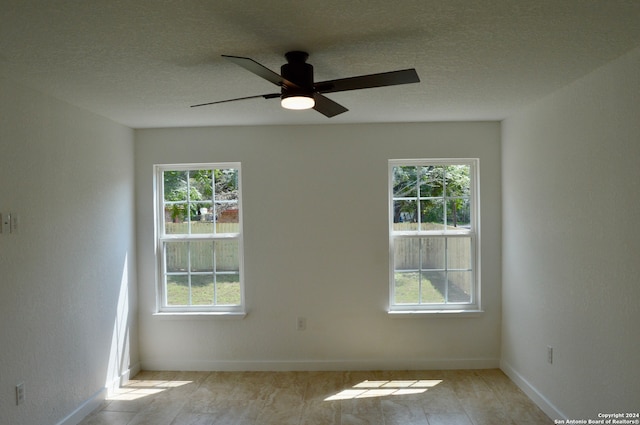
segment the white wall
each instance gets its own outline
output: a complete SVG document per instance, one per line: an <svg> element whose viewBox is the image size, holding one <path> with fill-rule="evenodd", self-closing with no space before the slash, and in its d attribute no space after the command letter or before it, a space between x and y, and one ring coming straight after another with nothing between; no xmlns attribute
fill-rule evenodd
<svg viewBox="0 0 640 425"><path fill-rule="evenodd" d="M103 389L127 371L130 362L137 362L133 191L133 131L82 110L0 78L0 213L14 212L20 218L17 233L0 235L0 422L7 425L75 423L104 393ZM15 384L25 383L26 403L16 407Z"/></svg>
<svg viewBox="0 0 640 425"><path fill-rule="evenodd" d="M155 369L293 369L486 367L498 365L500 339L500 128L499 123L442 123L432 124L277 126L139 130L135 131L140 315L140 348L143 367ZM485 314L477 318L439 319L434 318L398 319L387 316L388 278L387 159L416 157L480 157L482 191L482 295ZM169 319L155 316L155 269L153 233L152 166L157 163L189 163L212 161L241 161L243 176L247 317L243 319ZM307 331L296 331L297 316L307 317Z"/></svg>
<svg viewBox="0 0 640 425"><path fill-rule="evenodd" d="M640 48L624 56L503 122L503 296L502 367L547 408L548 414L576 419L596 418L599 412L637 412L640 399L640 332L640 85ZM553 364L546 363L547 345L555 347Z"/></svg>

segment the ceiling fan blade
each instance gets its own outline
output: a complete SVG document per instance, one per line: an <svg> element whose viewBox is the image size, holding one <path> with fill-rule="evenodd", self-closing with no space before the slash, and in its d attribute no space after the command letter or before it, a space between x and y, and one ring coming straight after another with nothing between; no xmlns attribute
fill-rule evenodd
<svg viewBox="0 0 640 425"><path fill-rule="evenodd" d="M341 105L326 97L319 93L314 93L314 97L315 103L314 109L329 118L348 111L348 109Z"/></svg>
<svg viewBox="0 0 640 425"><path fill-rule="evenodd" d="M232 62L261 77L279 86L284 85L294 87L298 87L297 85L289 81L278 74L250 58L233 56L226 55L222 55L223 57Z"/></svg>
<svg viewBox="0 0 640 425"><path fill-rule="evenodd" d="M415 69L406 69L402 70L353 77L326 81L315 83L315 90L322 93L328 93L352 90L414 83L421 82Z"/></svg>
<svg viewBox="0 0 640 425"><path fill-rule="evenodd" d="M243 100L258 98L270 99L280 97L280 93L271 93L273 94L269 94L250 96L237 98L211 102L193 105L189 106L192 107L197 107L210 105L229 102Z"/></svg>

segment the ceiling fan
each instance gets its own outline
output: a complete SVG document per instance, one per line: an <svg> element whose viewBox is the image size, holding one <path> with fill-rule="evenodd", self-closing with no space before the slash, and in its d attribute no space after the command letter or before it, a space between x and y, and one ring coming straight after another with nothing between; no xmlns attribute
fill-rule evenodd
<svg viewBox="0 0 640 425"><path fill-rule="evenodd" d="M226 59L280 87L280 93L272 93L198 104L190 107L198 107L202 106L261 97L267 99L280 98L282 107L289 109L314 109L329 118L348 111L345 107L324 96L327 93L421 82L414 68L408 69L319 82L314 82L312 65L307 63L308 53L301 51L290 51L284 55L288 63L281 66L281 74L276 73L250 58L234 56L222 55Z"/></svg>

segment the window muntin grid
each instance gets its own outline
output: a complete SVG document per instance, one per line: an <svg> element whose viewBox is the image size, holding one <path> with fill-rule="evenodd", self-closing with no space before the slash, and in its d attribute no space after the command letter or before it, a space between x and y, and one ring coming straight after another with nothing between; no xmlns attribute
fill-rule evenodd
<svg viewBox="0 0 640 425"><path fill-rule="evenodd" d="M222 163L218 164L172 165L156 166L156 178L158 209L159 297L159 311L242 312L244 307L243 268L240 172L240 163Z"/></svg>
<svg viewBox="0 0 640 425"><path fill-rule="evenodd" d="M477 270L478 247L477 204L477 160L389 160L390 270L390 310L475 310L479 308L479 280Z"/></svg>

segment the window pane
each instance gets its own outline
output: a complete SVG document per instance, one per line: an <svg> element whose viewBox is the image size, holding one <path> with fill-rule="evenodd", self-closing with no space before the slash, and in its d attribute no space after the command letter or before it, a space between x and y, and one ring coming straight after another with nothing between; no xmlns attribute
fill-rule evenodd
<svg viewBox="0 0 640 425"><path fill-rule="evenodd" d="M447 224L449 229L456 228L464 228L469 229L471 216L470 205L469 199L456 199L447 201Z"/></svg>
<svg viewBox="0 0 640 425"><path fill-rule="evenodd" d="M394 295L395 303L400 304L417 304L420 300L420 274L416 272L395 272L394 277L395 282L394 289Z"/></svg>
<svg viewBox="0 0 640 425"><path fill-rule="evenodd" d="M444 168L440 166L425 166L421 167L420 186L420 197L442 197L443 193L443 178Z"/></svg>
<svg viewBox="0 0 640 425"><path fill-rule="evenodd" d="M166 283L167 305L173 306L184 305L189 305L190 294L189 281L189 277L186 275L168 275L166 278Z"/></svg>
<svg viewBox="0 0 640 425"><path fill-rule="evenodd" d="M393 168L393 179L392 183L393 187L393 198L410 197L417 197L417 167L411 166L397 166Z"/></svg>
<svg viewBox="0 0 640 425"><path fill-rule="evenodd" d="M214 215L212 211L211 203L199 203L197 215L191 217L191 234L210 234L214 233Z"/></svg>
<svg viewBox="0 0 640 425"><path fill-rule="evenodd" d="M447 197L457 197L464 196L468 197L470 193L470 177L469 179L470 167L467 165L452 165L446 167L446 173L445 177L446 187L446 193Z"/></svg>
<svg viewBox="0 0 640 425"><path fill-rule="evenodd" d="M422 269L428 270L429 269L445 270L445 237L434 237L432 238L423 238L421 243Z"/></svg>
<svg viewBox="0 0 640 425"><path fill-rule="evenodd" d="M166 270L168 273L177 272L184 272L188 271L188 258L189 260L188 246L188 242L165 242L165 258Z"/></svg>
<svg viewBox="0 0 640 425"><path fill-rule="evenodd" d="M422 223L421 230L425 231L434 230L444 230L444 203L442 199L429 199L420 201L421 211L421 221Z"/></svg>
<svg viewBox="0 0 640 425"><path fill-rule="evenodd" d="M472 254L471 247L472 241L470 237L451 237L447 239L447 262L449 270L454 269L471 270L472 266L471 256Z"/></svg>
<svg viewBox="0 0 640 425"><path fill-rule="evenodd" d="M216 275L216 305L239 305L241 302L241 295L239 273L226 273Z"/></svg>
<svg viewBox="0 0 640 425"><path fill-rule="evenodd" d="M472 272L466 272L450 271L448 274L448 289L449 297L448 302L457 303L471 303L472 279Z"/></svg>
<svg viewBox="0 0 640 425"><path fill-rule="evenodd" d="M396 200L394 203L394 220L393 229L399 231L418 230L417 223L418 219L417 212L417 202L414 200Z"/></svg>
<svg viewBox="0 0 640 425"><path fill-rule="evenodd" d="M215 266L217 272L229 271L234 272L239 272L239 245L237 240L220 240L215 242L215 259L216 263Z"/></svg>
<svg viewBox="0 0 640 425"><path fill-rule="evenodd" d="M421 275L422 288L421 295L421 303L443 303L445 300L445 272L423 272Z"/></svg>
<svg viewBox="0 0 640 425"><path fill-rule="evenodd" d="M213 178L212 171L207 169L200 170L189 170L189 184L190 188L189 193L189 200L193 202L209 200L210 202L213 198Z"/></svg>
<svg viewBox="0 0 640 425"><path fill-rule="evenodd" d="M215 181L215 217L216 227L215 229L216 233L239 233L238 188L238 170L234 169L214 169Z"/></svg>
<svg viewBox="0 0 640 425"><path fill-rule="evenodd" d="M192 275L191 280L191 305L213 305L214 297L213 274L201 275Z"/></svg>
<svg viewBox="0 0 640 425"><path fill-rule="evenodd" d="M407 270L418 270L420 267L420 238L396 238L394 244L394 266L396 271Z"/></svg>
<svg viewBox="0 0 640 425"><path fill-rule="evenodd" d="M214 245L214 241L192 241L190 244L190 248L191 272L202 272L207 271L213 273L214 267L214 251L213 253Z"/></svg>
<svg viewBox="0 0 640 425"><path fill-rule="evenodd" d="M175 204L169 204L165 205L165 212L164 216L165 222L165 234L184 234L188 233L188 220L187 213L188 209L186 203L177 203Z"/></svg>
<svg viewBox="0 0 640 425"><path fill-rule="evenodd" d="M216 233L239 233L239 213L237 200L223 203L219 202L215 203L216 223Z"/></svg>
<svg viewBox="0 0 640 425"><path fill-rule="evenodd" d="M220 200L227 200L238 199L238 170L234 169L214 169L215 183L215 199Z"/></svg>
<svg viewBox="0 0 640 425"><path fill-rule="evenodd" d="M164 196L164 201L187 201L187 171L164 171L163 174Z"/></svg>

